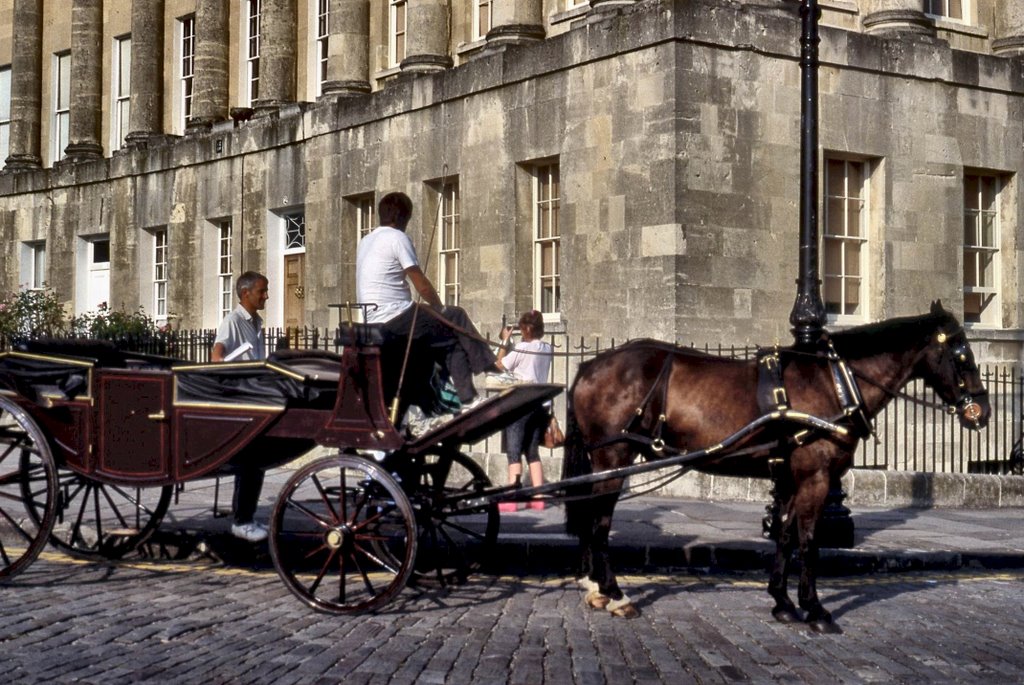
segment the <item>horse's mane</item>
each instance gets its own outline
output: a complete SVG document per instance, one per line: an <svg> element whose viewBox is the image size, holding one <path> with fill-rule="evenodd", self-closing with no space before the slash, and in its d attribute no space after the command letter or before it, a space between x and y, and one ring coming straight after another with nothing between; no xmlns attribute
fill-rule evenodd
<svg viewBox="0 0 1024 685"><path fill-rule="evenodd" d="M953 315L938 306L933 306L932 311L923 315L899 317L853 327L829 334L837 352L844 358L862 358L894 351L894 341L904 344L922 342L940 329L951 331L959 327L959 323ZM636 338L604 351L581 365L580 370L607 355L635 348L645 348L667 352L678 355L710 359L735 359L702 351L698 349L650 338Z"/></svg>
<svg viewBox="0 0 1024 685"><path fill-rule="evenodd" d="M942 309L923 315L893 318L874 323L857 326L830 334L831 339L838 353L845 358L860 358L893 351L893 342L897 341L906 344L929 338L938 329L949 329L960 327L954 316Z"/></svg>

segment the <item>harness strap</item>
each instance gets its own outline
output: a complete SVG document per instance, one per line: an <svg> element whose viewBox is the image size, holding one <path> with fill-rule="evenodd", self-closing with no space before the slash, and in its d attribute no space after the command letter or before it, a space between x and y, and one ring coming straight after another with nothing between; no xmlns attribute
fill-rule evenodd
<svg viewBox="0 0 1024 685"><path fill-rule="evenodd" d="M638 433L631 433L631 429L637 421L641 420L656 391L660 387L662 391L662 410L649 437L644 437L642 442L646 444L655 452L660 453L665 446L664 440L660 437L666 420L665 408L667 404L668 388L668 378L671 372L673 356L668 354L658 375L648 390L644 398L633 414L620 431L620 434L641 437Z"/></svg>
<svg viewBox="0 0 1024 685"><path fill-rule="evenodd" d="M790 405L787 392L784 386L778 347L776 346L770 350L759 348L756 357L758 373L757 388L757 399L759 408L762 413L767 413L772 411L789 409Z"/></svg>
<svg viewBox="0 0 1024 685"><path fill-rule="evenodd" d="M875 435L874 428L866 413L862 396L855 378L845 360L838 355L830 338L827 342L826 354L829 364L837 396L843 416L848 418L852 422L855 434L861 437Z"/></svg>

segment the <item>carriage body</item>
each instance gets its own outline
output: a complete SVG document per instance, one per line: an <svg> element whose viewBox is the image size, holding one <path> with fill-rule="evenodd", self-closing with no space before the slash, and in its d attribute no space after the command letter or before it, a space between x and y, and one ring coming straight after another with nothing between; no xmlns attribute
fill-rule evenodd
<svg viewBox="0 0 1024 685"><path fill-rule="evenodd" d="M0 392L12 399L38 423L48 437L57 465L98 481L144 487L164 486L231 471L240 464L271 468L285 463L319 445L339 448L397 450L405 441L386 417L379 381L379 361L370 350L338 355L327 353L290 355L264 362L188 365L164 358L123 352L104 345L30 344L23 350L0 355Z"/></svg>
<svg viewBox="0 0 1024 685"><path fill-rule="evenodd" d="M425 563L415 555L419 536L450 541L454 536L437 530L472 531L472 524L449 524L448 518L467 515L479 519L480 541L493 543L497 535L497 505L491 502L460 508L450 500L492 487L484 471L459 449L502 429L561 392L561 385L545 384L515 386L417 437L399 430L388 417L381 344L372 327L354 326L343 339L342 354L320 351L282 351L260 362L189 364L169 358L122 351L102 342L38 341L0 355L0 501L0 580L14 576L31 563L48 541L78 556L115 558L136 547L154 531L169 506L174 485L251 468L267 469L287 464L321 446L334 455L304 460L279 496L271 520L270 555L291 590L312 607L333 612L373 608L400 590L416 568L464 574L468 567L458 551L446 550ZM356 564L341 565L343 579L358 567L350 594L321 599L319 578L306 579L306 560L323 548L332 561L370 553L379 579ZM318 503L334 500L313 524L308 519ZM294 546L312 536L318 540L312 550ZM362 545L351 542L361 534L369 541Z"/></svg>

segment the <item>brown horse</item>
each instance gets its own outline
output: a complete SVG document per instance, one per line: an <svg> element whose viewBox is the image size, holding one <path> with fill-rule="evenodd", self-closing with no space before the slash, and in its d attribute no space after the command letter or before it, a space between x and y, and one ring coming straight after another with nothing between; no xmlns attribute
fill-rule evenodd
<svg viewBox="0 0 1024 685"><path fill-rule="evenodd" d="M801 621L801 614L788 596L788 573L794 548L802 563L798 599L812 630L838 632L818 597L816 587L818 547L814 534L831 481L849 469L858 441L870 432L870 421L909 380L922 379L972 430L985 426L992 411L962 325L936 301L928 315L893 319L824 336L820 350L778 349L775 391L768 393L777 418L761 423L766 411L757 386L765 382L757 361L725 359L651 340L634 341L600 355L581 366L569 394L563 479L630 465L640 453L649 460L704 449L729 439L729 448L697 463L698 470L721 474L774 478L782 507L782 524L768 590L776 603L772 614L781 622ZM589 604L630 618L638 613L619 588L608 559L608 535L623 481L622 477L573 488L566 506L567 531L579 537L582 556L581 582L588 591ZM809 416L825 419L828 425L800 420ZM745 436L746 427L758 425Z"/></svg>

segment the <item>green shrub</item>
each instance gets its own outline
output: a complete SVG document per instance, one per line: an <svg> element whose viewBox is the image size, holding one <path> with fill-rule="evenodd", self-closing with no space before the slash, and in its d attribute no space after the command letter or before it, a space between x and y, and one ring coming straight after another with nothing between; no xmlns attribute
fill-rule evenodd
<svg viewBox="0 0 1024 685"><path fill-rule="evenodd" d="M63 304L58 299L55 293L49 289L23 290L13 293L8 293L0 297L0 338L9 339L20 337L58 336L66 333L68 328Z"/></svg>

